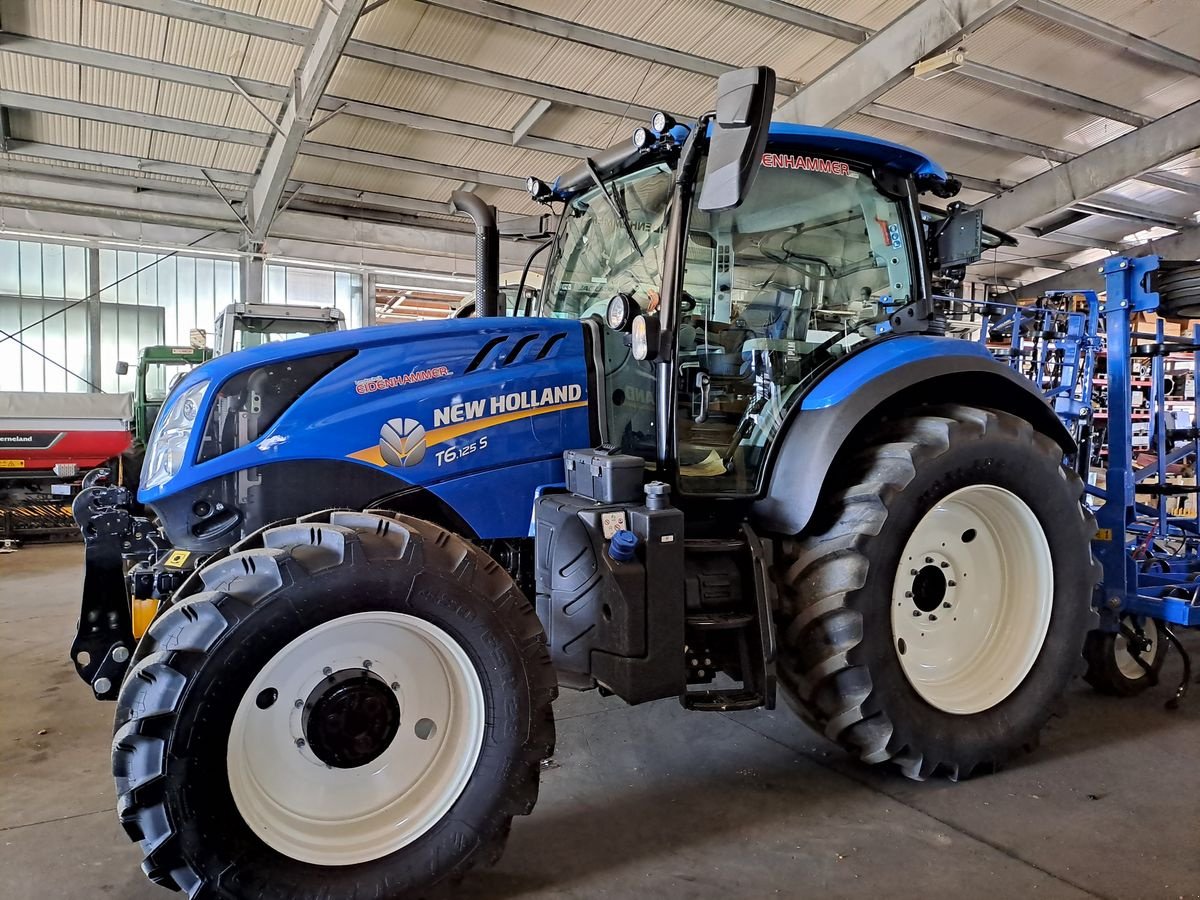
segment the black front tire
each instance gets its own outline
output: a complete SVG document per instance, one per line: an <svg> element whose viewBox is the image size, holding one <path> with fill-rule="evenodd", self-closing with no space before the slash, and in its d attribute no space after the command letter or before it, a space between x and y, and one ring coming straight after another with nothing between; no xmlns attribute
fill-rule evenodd
<svg viewBox="0 0 1200 900"><path fill-rule="evenodd" d="M1082 483L1062 462L1062 448L1024 421L1009 414L956 405L886 424L873 445L841 465L806 536L783 543L779 677L787 695L809 723L866 763L892 762L914 780L942 772L955 779L995 768L1017 752L1035 746L1039 732L1059 704L1070 679L1080 671L1083 637L1096 622L1090 599L1100 571L1089 553L1094 521L1081 505ZM924 515L942 499L963 486L992 484L1018 496L1036 516L1051 551L1053 572L1053 597L1047 633L1030 671L1011 693L993 706L970 714L952 714L924 701L903 670L891 615L893 585L907 540Z"/></svg>
<svg viewBox="0 0 1200 900"><path fill-rule="evenodd" d="M558 690L541 626L531 605L500 566L476 546L431 523L387 512L332 511L270 526L243 541L192 577L139 644L119 699L112 756L120 822L146 853L142 868L153 881L196 897L326 900L406 897L500 856L513 815L529 814L536 802L541 761L552 753L555 736L551 704ZM412 842L390 854L354 865L313 865L278 852L254 834L233 800L227 768L227 745L236 710L260 669L280 650L318 626L355 613L383 610L423 619L451 637L471 661L482 687L485 721L481 748L471 776L446 814Z"/></svg>

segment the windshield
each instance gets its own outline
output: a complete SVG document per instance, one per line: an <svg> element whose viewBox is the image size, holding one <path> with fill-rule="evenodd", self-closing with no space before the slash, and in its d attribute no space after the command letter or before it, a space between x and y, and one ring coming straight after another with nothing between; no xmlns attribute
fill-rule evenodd
<svg viewBox="0 0 1200 900"><path fill-rule="evenodd" d="M240 318L236 321L233 338L233 350L240 350L264 344L335 331L334 323L327 320L306 321L287 318L268 320L246 320Z"/></svg>
<svg viewBox="0 0 1200 900"><path fill-rule="evenodd" d="M597 187L567 202L554 256L547 269L542 296L542 315L563 318L580 318L594 314L603 314L609 299L618 292L630 293L644 309L652 311L658 307L668 209L672 191L672 172L664 163L606 182L612 201ZM623 211L628 219L628 231L617 210Z"/></svg>
<svg viewBox="0 0 1200 900"><path fill-rule="evenodd" d="M197 363L182 363L150 362L147 366L146 371L144 392L146 402L161 402L165 400L171 388L186 374L196 367Z"/></svg>

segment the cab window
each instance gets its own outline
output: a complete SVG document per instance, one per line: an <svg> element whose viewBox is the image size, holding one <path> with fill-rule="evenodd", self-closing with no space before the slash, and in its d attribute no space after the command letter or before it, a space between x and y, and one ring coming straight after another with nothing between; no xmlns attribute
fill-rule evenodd
<svg viewBox="0 0 1200 900"><path fill-rule="evenodd" d="M679 335L680 365L677 447L682 490L701 493L752 493L758 488L766 453L805 377L885 329L888 313L914 299L914 269L903 205L881 192L867 173L844 161L769 147L746 201L735 210L712 214L693 208L690 220Z"/></svg>

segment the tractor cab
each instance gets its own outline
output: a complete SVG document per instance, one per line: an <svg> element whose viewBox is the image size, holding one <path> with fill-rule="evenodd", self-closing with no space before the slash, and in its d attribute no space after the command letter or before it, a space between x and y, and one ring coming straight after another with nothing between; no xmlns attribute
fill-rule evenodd
<svg viewBox="0 0 1200 900"><path fill-rule="evenodd" d="M134 430L135 446L144 448L163 405L176 383L195 367L212 358L214 352L206 347L157 345L144 347L137 362L134 395ZM116 364L116 374L126 375L130 368L127 362L121 361Z"/></svg>
<svg viewBox="0 0 1200 900"><path fill-rule="evenodd" d="M238 303L227 306L215 323L215 345L217 354L222 355L269 343L344 330L346 326L344 314L337 308L294 305L251 303Z"/></svg>
<svg viewBox="0 0 1200 900"><path fill-rule="evenodd" d="M595 321L602 386L598 400L604 441L671 471L682 493L752 496L762 487L770 448L805 388L846 355L898 332L931 330L935 277L979 257L979 214L955 208L925 223L918 198L926 191L948 198L959 188L939 165L914 150L859 134L768 121L770 85L761 71L756 80L736 82L718 102L718 112L689 129L660 113L650 127L637 129L632 142L564 174L551 185L531 178L530 192L543 203L562 202L563 212L541 295L543 316ZM752 109L766 110L758 122L748 119ZM729 169L742 177L730 190Z"/></svg>

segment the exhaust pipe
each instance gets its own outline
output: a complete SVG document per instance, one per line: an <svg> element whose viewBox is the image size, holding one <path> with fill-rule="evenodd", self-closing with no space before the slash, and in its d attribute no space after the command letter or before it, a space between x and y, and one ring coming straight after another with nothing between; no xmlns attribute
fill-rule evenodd
<svg viewBox="0 0 1200 900"><path fill-rule="evenodd" d="M499 307L499 233L496 221L496 209L486 203L474 193L460 190L452 193L451 204L455 211L466 214L474 221L476 232L476 316L492 317L505 314Z"/></svg>

